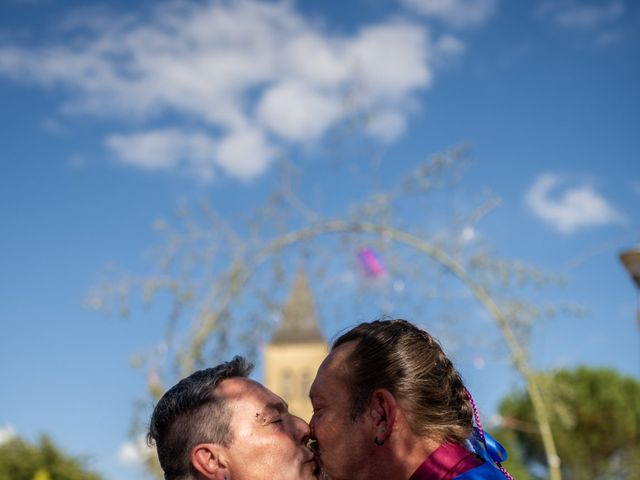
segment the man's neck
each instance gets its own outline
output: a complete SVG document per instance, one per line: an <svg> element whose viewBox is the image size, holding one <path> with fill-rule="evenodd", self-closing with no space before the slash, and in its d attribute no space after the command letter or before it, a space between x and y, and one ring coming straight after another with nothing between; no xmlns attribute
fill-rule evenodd
<svg viewBox="0 0 640 480"><path fill-rule="evenodd" d="M372 470L375 470L375 478L383 478L387 480L408 480L417 469L441 444L441 443L428 438L416 436L411 432L405 432L404 436L401 432L393 432L400 434L391 436L386 444L381 447L376 447L385 450L376 452L375 459Z"/></svg>
<svg viewBox="0 0 640 480"><path fill-rule="evenodd" d="M429 456L440 447L441 443L428 438L411 435L403 439L398 445L394 445L395 449L395 456L399 461L398 469L402 479L407 480L425 460Z"/></svg>

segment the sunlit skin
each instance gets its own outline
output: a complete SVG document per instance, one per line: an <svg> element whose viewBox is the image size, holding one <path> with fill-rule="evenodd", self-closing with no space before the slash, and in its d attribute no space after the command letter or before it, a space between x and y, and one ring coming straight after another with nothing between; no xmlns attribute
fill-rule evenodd
<svg viewBox="0 0 640 480"><path fill-rule="evenodd" d="M363 419L355 422L351 419L348 392L343 380L344 372L343 366L345 357L351 352L353 346L344 345L332 351L320 367L310 390L310 397L314 412L311 421L312 437L316 440L321 462L325 471L335 480L354 480L371 478L369 471L372 451L375 446L372 441L375 434L369 432L371 427L365 424Z"/></svg>
<svg viewBox="0 0 640 480"><path fill-rule="evenodd" d="M347 359L357 343L348 342L333 349L321 365L310 390L310 397L314 411L310 424L312 438L316 441L322 468L335 480L367 480L372 479L407 480L417 468L438 446L438 442L414 434L408 423L401 406L390 392L384 389L375 390L363 413L354 420L350 414L349 388L346 379L348 364ZM377 440L383 444L378 446L373 439Z"/></svg>
<svg viewBox="0 0 640 480"><path fill-rule="evenodd" d="M230 427L233 439L231 445L225 449L229 472L229 480L304 480L315 479L316 464L313 451L306 446L309 436L309 428L305 421L289 413L287 405L281 398L257 382L244 378L232 378L222 381L216 391L226 399L232 413Z"/></svg>

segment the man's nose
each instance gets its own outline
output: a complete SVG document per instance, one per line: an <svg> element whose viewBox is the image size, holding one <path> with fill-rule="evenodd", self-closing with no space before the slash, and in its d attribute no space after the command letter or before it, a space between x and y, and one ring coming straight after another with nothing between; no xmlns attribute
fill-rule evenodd
<svg viewBox="0 0 640 480"><path fill-rule="evenodd" d="M293 415L294 431L296 440L300 443L306 444L307 441L310 435L310 428L308 424L301 418Z"/></svg>
<svg viewBox="0 0 640 480"><path fill-rule="evenodd" d="M309 434L311 439L315 439L316 438L315 435L315 413L314 416L313 414L309 423L309 428L310 432Z"/></svg>

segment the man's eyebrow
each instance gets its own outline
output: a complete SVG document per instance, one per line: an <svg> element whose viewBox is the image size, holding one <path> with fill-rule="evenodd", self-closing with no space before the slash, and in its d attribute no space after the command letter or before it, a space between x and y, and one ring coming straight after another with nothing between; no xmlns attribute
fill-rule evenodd
<svg viewBox="0 0 640 480"><path fill-rule="evenodd" d="M288 403L283 399L281 401L277 402L273 402L268 405L272 405L278 410L288 411L289 407Z"/></svg>
<svg viewBox="0 0 640 480"><path fill-rule="evenodd" d="M255 414L255 421L260 423L264 423L271 417L275 414L282 414L288 412L288 404L283 401L276 401L267 403L261 411Z"/></svg>
<svg viewBox="0 0 640 480"><path fill-rule="evenodd" d="M278 401L275 401L267 403L263 411L272 410L274 410L280 413L286 412L288 409L288 405L286 401L282 400Z"/></svg>

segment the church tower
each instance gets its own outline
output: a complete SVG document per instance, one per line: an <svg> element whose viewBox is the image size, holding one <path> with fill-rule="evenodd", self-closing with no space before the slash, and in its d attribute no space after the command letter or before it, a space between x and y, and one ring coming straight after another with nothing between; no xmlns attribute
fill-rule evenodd
<svg viewBox="0 0 640 480"><path fill-rule="evenodd" d="M295 278L288 298L283 308L281 322L266 348L264 361L265 369L265 382L267 387L282 397L288 403L290 412L308 421L311 419L312 410L308 395L309 389L319 366L328 352L328 347L318 327L313 296L310 289L307 277L301 268Z"/></svg>

